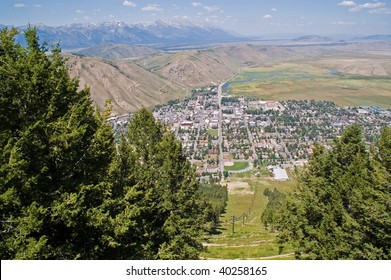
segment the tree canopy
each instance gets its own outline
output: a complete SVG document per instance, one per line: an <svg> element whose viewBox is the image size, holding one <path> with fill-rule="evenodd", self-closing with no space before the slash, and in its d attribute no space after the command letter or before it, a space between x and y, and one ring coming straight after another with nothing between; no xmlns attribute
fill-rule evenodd
<svg viewBox="0 0 391 280"><path fill-rule="evenodd" d="M123 244L122 255L128 253L128 258L145 259L196 259L202 248L200 238L205 220L204 209L206 207L198 192L199 187L195 176L195 172L182 152L182 144L160 122L155 120L151 112L146 109L141 109L131 118L127 133L120 142L117 156L112 165L110 176L117 197L122 198L116 201L113 212L118 213L114 219L126 226L118 237L128 239L128 241L118 243Z"/></svg>
<svg viewBox="0 0 391 280"><path fill-rule="evenodd" d="M371 153L366 149L359 125L352 125L343 133L341 137L335 140L331 150L327 150L323 147L317 146L307 168L301 174L298 185L292 194L287 198L280 214L279 226L281 242L289 241L295 245L297 258L310 259L391 259L391 184L388 158L390 138L389 127L383 131L379 143L378 155L373 148Z"/></svg>
<svg viewBox="0 0 391 280"><path fill-rule="evenodd" d="M60 49L57 45L49 51L45 45L39 45L35 29L28 29L25 34L27 44L25 48L14 42L15 29L5 29L0 32L0 236L0 255L2 259L197 259L202 246L199 240L205 221L207 205L199 194L194 170L182 153L181 143L146 109L141 110L132 117L127 133L116 148L111 127L105 120L107 112L102 116L96 111L91 101L88 88L78 90L78 79L70 79L65 61L60 54Z"/></svg>

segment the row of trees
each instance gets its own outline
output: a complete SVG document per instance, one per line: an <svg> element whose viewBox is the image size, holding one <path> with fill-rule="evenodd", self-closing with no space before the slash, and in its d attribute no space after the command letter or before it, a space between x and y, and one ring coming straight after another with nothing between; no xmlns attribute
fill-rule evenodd
<svg viewBox="0 0 391 280"><path fill-rule="evenodd" d="M202 249L200 237L212 208L200 193L194 170L183 154L181 144L148 110L142 109L131 119L128 130L116 149L112 130L105 120L109 115L109 109L102 116L93 108L88 88L78 90L78 80L69 78L67 67L57 45L49 51L45 45L39 45L35 29L29 29L25 34L27 45L26 49L13 41L18 31L5 29L0 32L0 236L0 259L196 259Z"/></svg>
<svg viewBox="0 0 391 280"><path fill-rule="evenodd" d="M266 193L270 201L263 216L264 223L278 228L281 243L289 242L293 244L296 250L296 257L303 259L391 259L391 127L387 127L382 131L380 139L377 144L368 151L364 143L361 129L359 125L353 125L348 128L339 139L335 140L331 150L326 150L321 146L317 146L314 150L314 154L305 170L301 172L298 184L294 191L288 195L286 199L276 191Z"/></svg>

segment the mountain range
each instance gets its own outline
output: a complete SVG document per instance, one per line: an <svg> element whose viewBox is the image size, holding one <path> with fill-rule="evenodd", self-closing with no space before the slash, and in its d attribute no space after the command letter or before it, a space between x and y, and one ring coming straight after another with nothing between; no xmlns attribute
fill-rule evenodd
<svg viewBox="0 0 391 280"><path fill-rule="evenodd" d="M217 43L235 41L242 39L240 36L213 26L203 24L181 19L182 20L160 20L153 23L143 24L128 24L121 22L106 22L94 24L90 23L80 23L61 26L47 26L42 24L34 25L37 29L40 40L48 42L49 44L59 42L63 49L76 49L85 48L102 44L117 44L138 45L160 47L170 46L212 43ZM19 34L18 41L23 42L23 36ZM21 26L17 29L24 30L29 26Z"/></svg>
<svg viewBox="0 0 391 280"><path fill-rule="evenodd" d="M41 42L46 41L49 45L59 42L62 48L66 50L78 50L95 46L100 45L106 46L112 44L132 45L153 47L159 49L164 49L181 46L186 46L234 42L240 42L256 40L260 38L242 36L205 23L196 22L181 18L182 19L162 20L150 23L145 23L129 24L119 21L96 23L77 23L60 26L49 26L42 24L31 25L36 27ZM314 35L309 35L296 38L291 41L295 43L328 43L337 41L329 37ZM343 41L356 41L360 39L363 41L390 41L390 35L373 35L365 37L350 37L346 35ZM17 41L23 44L24 40L23 35L19 34L17 37ZM15 27L21 31L25 30L28 26ZM7 27L0 24L0 29Z"/></svg>

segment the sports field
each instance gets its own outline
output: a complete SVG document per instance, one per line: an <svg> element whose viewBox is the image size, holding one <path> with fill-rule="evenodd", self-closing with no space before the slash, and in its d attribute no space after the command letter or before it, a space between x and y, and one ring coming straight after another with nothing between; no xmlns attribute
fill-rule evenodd
<svg viewBox="0 0 391 280"><path fill-rule="evenodd" d="M237 171L245 169L249 166L249 163L246 161L242 161L244 162L234 162L232 166L227 166L229 165L224 166L224 170L229 171Z"/></svg>

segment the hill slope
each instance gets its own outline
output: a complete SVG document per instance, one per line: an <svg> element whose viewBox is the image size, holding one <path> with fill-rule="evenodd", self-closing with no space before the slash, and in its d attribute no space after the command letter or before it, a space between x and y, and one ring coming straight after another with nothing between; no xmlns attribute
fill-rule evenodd
<svg viewBox="0 0 391 280"><path fill-rule="evenodd" d="M110 60L115 60L128 58L141 57L149 55L158 53L159 51L155 49L147 47L130 45L118 44L103 44L95 46L76 52L76 54L91 57L99 57Z"/></svg>
<svg viewBox="0 0 391 280"><path fill-rule="evenodd" d="M218 84L238 73L240 67L260 65L281 59L289 59L301 56L296 53L286 48L274 46L234 45L232 46L224 46L203 50L198 50L184 51L176 53L165 53L146 57L137 61L138 65L153 72L156 72L169 79L190 87L212 84Z"/></svg>
<svg viewBox="0 0 391 280"><path fill-rule="evenodd" d="M237 45L233 46L223 46L205 50L195 50L170 53L162 53L148 56L135 61L120 61L106 60L95 57L83 57L72 55L67 56L71 77L80 76L80 87L89 86L91 90L92 98L100 110L103 108L106 99L111 98L113 102L113 114L118 115L134 111L144 106L149 107L164 103L170 100L184 97L189 94L191 89L195 87L213 84L218 84L238 73L240 67L257 65L270 62L279 58L290 58L298 55L284 48L276 47L263 47L247 45Z"/></svg>
<svg viewBox="0 0 391 280"><path fill-rule="evenodd" d="M107 61L96 58L81 58L73 55L68 57L68 64L70 68L70 75L73 77L78 76L80 79L80 87L89 86L91 89L91 95L98 108L102 110L106 100L110 98L113 102L113 115L119 115L135 111L142 107L149 107L164 103L170 100L183 97L188 93L187 88L150 72L132 63L120 61Z"/></svg>

